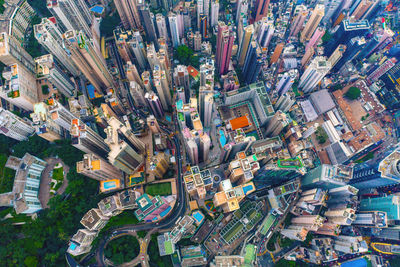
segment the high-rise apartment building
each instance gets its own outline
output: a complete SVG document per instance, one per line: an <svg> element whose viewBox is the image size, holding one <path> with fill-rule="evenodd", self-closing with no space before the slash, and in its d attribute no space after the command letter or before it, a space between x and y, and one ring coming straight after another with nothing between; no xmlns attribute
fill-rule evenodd
<svg viewBox="0 0 400 267"><path fill-rule="evenodd" d="M254 13L253 18L254 16L254 21L256 22L260 20L268 15L268 11L269 5L270 0L256 0L254 7Z"/></svg>
<svg viewBox="0 0 400 267"><path fill-rule="evenodd" d="M153 71L153 80L154 86L156 89L158 95L162 104L164 110L167 111L171 107L171 103L172 103L169 84L166 75L165 71L161 69L159 65L155 65Z"/></svg>
<svg viewBox="0 0 400 267"><path fill-rule="evenodd" d="M162 118L164 116L164 112L162 104L158 96L153 92L146 92L145 97L146 100L152 112L152 114L158 118Z"/></svg>
<svg viewBox="0 0 400 267"><path fill-rule="evenodd" d="M174 13L170 12L168 15L168 19L170 28L171 39L173 47L175 48L179 46L180 44L180 36L178 24L178 16Z"/></svg>
<svg viewBox="0 0 400 267"><path fill-rule="evenodd" d="M78 119L73 119L71 125L70 132L72 141L72 145L82 151L88 154L95 154L101 157L105 157L108 153L111 150L101 136L80 120Z"/></svg>
<svg viewBox="0 0 400 267"><path fill-rule="evenodd" d="M291 87L297 77L298 73L299 72L295 69L293 69L288 72L284 73L282 77L280 79L276 87L276 89L279 95L285 94Z"/></svg>
<svg viewBox="0 0 400 267"><path fill-rule="evenodd" d="M210 127L212 123L213 106L214 102L214 94L212 89L208 86L200 86L199 91L199 109L200 117L202 121L204 127Z"/></svg>
<svg viewBox="0 0 400 267"><path fill-rule="evenodd" d="M354 166L353 177L350 181L349 184L359 189L376 188L384 186L392 185L400 183L400 151L396 150L390 154L382 160L382 161L372 165L363 165L361 164Z"/></svg>
<svg viewBox="0 0 400 267"><path fill-rule="evenodd" d="M154 174L154 176L160 179L163 178L164 175L167 171L169 167L169 161L166 154L162 152L158 152L157 154L150 158L150 165L149 169L152 174Z"/></svg>
<svg viewBox="0 0 400 267"><path fill-rule="evenodd" d="M129 84L129 92L133 99L136 107L144 107L147 105L145 97L145 93L142 87L135 81L131 81Z"/></svg>
<svg viewBox="0 0 400 267"><path fill-rule="evenodd" d="M323 5L316 5L311 15L302 32L301 31L300 41L304 43L305 41L310 39L324 16L324 12L325 8Z"/></svg>
<svg viewBox="0 0 400 267"><path fill-rule="evenodd" d="M332 68L336 65L336 64L342 57L347 48L346 45L339 45L328 59L328 61Z"/></svg>
<svg viewBox="0 0 400 267"><path fill-rule="evenodd" d="M318 27L315 31L311 38L307 44L305 50L307 51L310 47L314 47L315 48L318 44L322 37L325 33L325 29L322 27Z"/></svg>
<svg viewBox="0 0 400 267"><path fill-rule="evenodd" d="M141 22L145 32L147 41L149 42L153 42L155 45L157 49L158 47L157 38L155 26L154 21L154 14L150 12L150 10L146 1L142 1L142 3L138 6L138 10L141 20Z"/></svg>
<svg viewBox="0 0 400 267"><path fill-rule="evenodd" d="M371 6L373 2L377 2L376 1L366 0L361 0L357 6L356 7L356 3L354 4L355 10L354 8L350 14L350 16L355 19L353 20L358 20L363 17L363 16L368 10Z"/></svg>
<svg viewBox="0 0 400 267"><path fill-rule="evenodd" d="M126 30L130 29L134 29L137 30L141 28L141 22L137 6L138 1L132 0L115 0L114 2L119 15L120 15L121 21L123 25Z"/></svg>
<svg viewBox="0 0 400 267"><path fill-rule="evenodd" d="M307 68L303 74L300 79L299 86L305 93L309 92L314 89L327 73L330 71L331 67L330 62L325 58L327 57L318 56L313 59L313 60Z"/></svg>
<svg viewBox="0 0 400 267"><path fill-rule="evenodd" d="M33 134L35 130L31 125L32 122L25 118L23 119L19 117L11 112L0 107L0 133L18 141L22 141L27 140L27 138Z"/></svg>
<svg viewBox="0 0 400 267"><path fill-rule="evenodd" d="M271 39L275 30L274 21L269 19L268 17L264 17L259 23L258 28L257 26L256 32L257 40L260 46L264 48L268 48Z"/></svg>
<svg viewBox="0 0 400 267"><path fill-rule="evenodd" d="M55 140L59 140L63 138L63 130L61 126L54 122L51 117L46 104L42 102L34 104L34 112L30 114L32 121L32 125L34 128L37 135L45 139L50 142L54 142Z"/></svg>
<svg viewBox="0 0 400 267"><path fill-rule="evenodd" d="M265 131L265 135L271 137L278 136L285 126L286 127L289 123L289 121L286 114L279 110L278 110L273 117L269 121Z"/></svg>
<svg viewBox="0 0 400 267"><path fill-rule="evenodd" d="M166 40L168 40L168 33L166 24L166 20L164 16L160 13L157 13L156 16L156 23L158 32L158 36L159 38L163 38Z"/></svg>
<svg viewBox="0 0 400 267"><path fill-rule="evenodd" d="M110 117L107 122L112 128L116 130L120 137L122 136L125 142L126 142L132 147L139 153L143 153L145 150L145 145L142 141L137 138L133 132L130 127L129 127L124 123L120 122L116 117Z"/></svg>
<svg viewBox="0 0 400 267"><path fill-rule="evenodd" d="M63 37L61 32L57 26L53 21L47 18L42 18L41 24L34 25L34 31L35 37L40 44L49 52L55 57L57 58L60 64L74 76L78 76L80 72L76 65L69 56L67 51L64 48L63 41Z"/></svg>
<svg viewBox="0 0 400 267"><path fill-rule="evenodd" d="M69 131L71 126L72 120L77 119L77 116L71 112L68 108L65 107L59 102L53 98L51 98L47 100L47 108L51 118L54 122L63 128L67 131Z"/></svg>
<svg viewBox="0 0 400 267"><path fill-rule="evenodd" d="M85 35L91 38L92 36L92 32L90 27L93 19L88 7L84 0L47 0L47 7L54 17L57 19L58 23L62 23L63 27L62 28L63 31L83 31Z"/></svg>
<svg viewBox="0 0 400 267"><path fill-rule="evenodd" d="M24 67L21 65L13 64L6 67L3 71L2 75L5 80L3 85L0 89L0 97L6 100L12 104L17 106L25 110L29 111L33 111L33 106L38 100L38 91L35 76Z"/></svg>
<svg viewBox="0 0 400 267"><path fill-rule="evenodd" d="M0 61L9 66L16 64L24 66L27 70L31 72L32 74L35 73L35 65L33 59L26 51L16 39L14 36L10 35L5 32L0 32Z"/></svg>
<svg viewBox="0 0 400 267"><path fill-rule="evenodd" d="M254 29L254 27L253 24L249 25L244 28L244 32L240 41L239 47L240 45L238 56L238 63L239 67L243 67L247 53L249 46L253 39Z"/></svg>
<svg viewBox="0 0 400 267"><path fill-rule="evenodd" d="M62 70L51 54L48 54L35 58L36 68L36 76L39 81L43 79L47 80L52 84L54 89L56 89L66 97L71 97L75 89L75 85L67 75Z"/></svg>
<svg viewBox="0 0 400 267"><path fill-rule="evenodd" d="M230 27L229 27L223 22L219 22L218 25L217 46L216 49L216 61L219 73L220 74L225 74L228 70L231 59L233 44L235 38L235 34Z"/></svg>
<svg viewBox="0 0 400 267"><path fill-rule="evenodd" d="M84 154L82 161L78 161L76 164L76 169L77 173L79 173L96 180L103 181L113 179L123 179L121 171L103 159L94 154Z"/></svg>
<svg viewBox="0 0 400 267"><path fill-rule="evenodd" d="M101 94L108 88L113 86L113 78L108 70L104 59L97 51L90 40L85 36L83 32L72 31L68 31L63 35L64 41L65 49L69 51L70 56L75 64L94 87L96 89L97 93Z"/></svg>
<svg viewBox="0 0 400 267"><path fill-rule="evenodd" d="M260 72L261 68L264 63L261 50L257 42L256 41L252 41L249 46L243 68L242 73L243 77L245 77L245 80L246 84L250 84L255 82Z"/></svg>
<svg viewBox="0 0 400 267"><path fill-rule="evenodd" d="M219 0L212 0L211 3L211 7L210 22L210 26L213 27L218 24L219 10Z"/></svg>
<svg viewBox="0 0 400 267"><path fill-rule="evenodd" d="M281 95L277 101L274 106L274 108L277 112L279 110L283 112L288 112L295 102L296 102L294 98L293 99L289 93L285 93Z"/></svg>
<svg viewBox="0 0 400 267"><path fill-rule="evenodd" d="M130 81L134 81L140 85L142 87L144 87L143 81L137 69L135 64L134 64L130 61L129 60L125 66L126 70L126 78Z"/></svg>
<svg viewBox="0 0 400 267"><path fill-rule="evenodd" d="M148 118L147 116L147 124L152 133L159 133L161 130L156 118L152 115L151 114Z"/></svg>
<svg viewBox="0 0 400 267"><path fill-rule="evenodd" d="M174 70L173 76L174 80L174 85L176 86L183 87L185 92L185 103L188 103L190 96L190 91L189 74L186 66L182 65L177 65Z"/></svg>
<svg viewBox="0 0 400 267"><path fill-rule="evenodd" d="M143 156L139 154L139 150L136 150L132 147L126 142L120 139L118 135L117 129L109 125L105 130L107 137L105 141L110 146L110 151L108 154L108 159L111 164L124 172L129 175L135 173L138 169L138 168L142 166L144 160Z"/></svg>
<svg viewBox="0 0 400 267"><path fill-rule="evenodd" d="M308 11L306 6L302 5L297 5L294 12L294 19L292 24L291 25L289 36L297 36L297 35L300 31L301 30L306 19L308 15Z"/></svg>
<svg viewBox="0 0 400 267"><path fill-rule="evenodd" d="M247 0L238 0L237 3L236 18L235 16L236 21L236 25L239 25L239 21L244 18L247 17L247 14L249 6L249 1Z"/></svg>
<svg viewBox="0 0 400 267"><path fill-rule="evenodd" d="M140 34L140 32L136 31L132 33L132 36L128 42L128 44L137 62L142 70L144 70L146 68L147 64L145 54L144 45L143 40Z"/></svg>
<svg viewBox="0 0 400 267"><path fill-rule="evenodd" d="M126 110L122 102L122 101L115 90L113 88L109 88L106 90L106 94L104 96L105 103L108 103L109 105L112 109L118 116L122 116L126 114Z"/></svg>

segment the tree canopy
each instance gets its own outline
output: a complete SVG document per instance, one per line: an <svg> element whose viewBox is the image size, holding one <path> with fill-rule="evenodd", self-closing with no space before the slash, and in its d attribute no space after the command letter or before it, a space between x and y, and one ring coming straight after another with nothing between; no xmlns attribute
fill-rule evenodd
<svg viewBox="0 0 400 267"><path fill-rule="evenodd" d="M352 100L354 100L360 97L361 93L360 89L356 87L350 87L348 91L345 94L346 97Z"/></svg>

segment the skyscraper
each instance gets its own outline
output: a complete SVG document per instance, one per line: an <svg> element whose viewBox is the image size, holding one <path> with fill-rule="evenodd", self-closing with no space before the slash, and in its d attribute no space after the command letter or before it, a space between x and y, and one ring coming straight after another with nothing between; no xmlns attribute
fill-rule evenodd
<svg viewBox="0 0 400 267"><path fill-rule="evenodd" d="M295 69L293 69L288 72L284 73L277 85L276 90L277 90L279 95L285 94L291 87L297 77L298 73L299 72Z"/></svg>
<svg viewBox="0 0 400 267"><path fill-rule="evenodd" d="M303 74L300 79L299 86L303 91L303 92L307 93L314 89L327 73L328 73L331 68L330 62L328 61L327 61L326 57L318 56L313 59L313 60L307 68Z"/></svg>
<svg viewBox="0 0 400 267"><path fill-rule="evenodd" d="M235 33L223 22L219 22L218 25L217 46L216 49L216 61L219 72L219 74L225 74L228 70L231 59L233 44L235 37Z"/></svg>
<svg viewBox="0 0 400 267"><path fill-rule="evenodd" d="M295 102L295 98L294 100L289 93L285 93L281 95L277 101L274 106L275 111L279 110L283 112L288 112L292 106Z"/></svg>
<svg viewBox="0 0 400 267"><path fill-rule="evenodd" d="M150 129L152 133L159 133L161 130L156 118L152 115L151 115L147 117L147 124Z"/></svg>
<svg viewBox="0 0 400 267"><path fill-rule="evenodd" d="M212 0L211 4L211 8L210 23L211 27L213 27L218 24L219 8L219 0Z"/></svg>
<svg viewBox="0 0 400 267"><path fill-rule="evenodd" d="M19 117L11 112L0 107L0 133L18 141L22 141L27 140L29 136L30 136L34 133L34 129L31 125L32 122L25 118L23 119Z"/></svg>
<svg viewBox="0 0 400 267"><path fill-rule="evenodd" d="M268 15L269 2L271 1L267 0L256 0L254 7L254 13L253 18L254 16L254 21L256 22L265 17Z"/></svg>
<svg viewBox="0 0 400 267"><path fill-rule="evenodd" d="M132 147L126 142L120 139L118 135L117 130L111 126L108 126L105 130L107 137L105 141L110 146L110 151L108 157L109 162L117 168L123 171L127 174L133 174L143 163L144 158Z"/></svg>
<svg viewBox="0 0 400 267"><path fill-rule="evenodd" d="M373 2L377 2L375 1L365 0L361 0L357 6L355 2L354 7L356 6L356 8L352 10L354 11L350 13L350 16L354 18L356 20L358 20L363 17L363 16L368 10L371 6Z"/></svg>
<svg viewBox="0 0 400 267"><path fill-rule="evenodd" d="M162 118L164 115L164 111L160 100L158 96L153 92L146 92L145 97L145 98L152 113L152 114L158 118Z"/></svg>
<svg viewBox="0 0 400 267"><path fill-rule="evenodd" d="M254 28L253 24L249 25L244 28L244 33L241 38L239 46L240 46L238 55L238 63L239 67L243 67L244 63L247 53L247 51L253 39L254 29Z"/></svg>
<svg viewBox="0 0 400 267"><path fill-rule="evenodd" d="M137 62L142 70L145 70L147 65L145 54L145 49L142 37L141 36L139 31L136 31L132 33L132 37L128 42L128 44L133 54L136 59Z"/></svg>
<svg viewBox="0 0 400 267"><path fill-rule="evenodd" d="M242 74L245 79L246 84L250 84L255 82L260 72L261 68L264 63L262 56L261 50L257 42L256 41L252 41L249 46L247 53L246 59L244 63Z"/></svg>
<svg viewBox="0 0 400 267"><path fill-rule="evenodd" d="M69 131L71 126L72 120L77 119L77 117L69 110L56 100L53 98L51 98L47 100L47 109L49 113L52 120L67 131Z"/></svg>
<svg viewBox="0 0 400 267"><path fill-rule="evenodd" d="M341 58L346 50L346 45L339 45L328 59L329 64L330 62L331 67L334 67L336 64Z"/></svg>
<svg viewBox="0 0 400 267"><path fill-rule="evenodd" d="M325 6L321 5L316 5L316 6L313 11L301 34L300 41L304 43L307 40L309 40L318 26L324 15Z"/></svg>
<svg viewBox="0 0 400 267"><path fill-rule="evenodd" d="M168 81L166 75L165 71L161 69L159 65L155 65L153 71L153 80L154 86L156 89L158 95L162 104L163 109L166 111L171 107L171 103L172 103L170 90Z"/></svg>
<svg viewBox="0 0 400 267"><path fill-rule="evenodd" d="M158 47L156 32L154 22L154 14L150 12L148 5L147 5L144 0L142 4L138 6L138 9L143 27L145 31L147 41L149 42L153 42L155 45L157 49Z"/></svg>
<svg viewBox="0 0 400 267"><path fill-rule="evenodd" d="M339 70L344 66L346 62L350 61L357 56L365 45L365 39L363 38L358 37L354 37L347 43L347 47L344 52L342 56L331 70L335 72Z"/></svg>
<svg viewBox="0 0 400 267"><path fill-rule="evenodd" d="M40 57L35 58L36 68L36 76L38 80L46 79L54 86L52 87L56 89L65 96L68 97L72 96L75 88L74 84L66 74L65 74L54 60L52 54L48 54Z"/></svg>
<svg viewBox="0 0 400 267"><path fill-rule="evenodd" d="M22 65L29 71L33 74L35 73L35 65L33 59L13 36L9 35L5 32L0 32L0 61L6 65L10 65L17 64Z"/></svg>
<svg viewBox="0 0 400 267"><path fill-rule="evenodd" d="M73 146L86 153L89 154L93 153L101 157L105 157L108 153L110 149L101 136L80 120L78 119L73 119L71 125L70 132Z"/></svg>
<svg viewBox="0 0 400 267"><path fill-rule="evenodd" d="M211 140L208 134L206 133L202 133L200 136L200 157L202 162L207 162L209 159L209 152L211 144Z"/></svg>
<svg viewBox="0 0 400 267"><path fill-rule="evenodd" d="M40 44L49 52L55 57L56 57L62 66L67 70L74 76L79 76L79 71L77 67L72 60L68 55L68 52L64 49L63 44L63 37L61 32L58 28L50 19L46 18L42 18L41 24L34 25L34 31L35 37Z"/></svg>
<svg viewBox="0 0 400 267"><path fill-rule="evenodd" d="M57 20L60 24L61 22L64 27L61 29L69 31L83 31L86 36L92 39L92 32L90 26L92 23L92 16L87 5L84 0L47 0L47 7L52 14Z"/></svg>
<svg viewBox="0 0 400 267"><path fill-rule="evenodd" d="M268 48L269 44L275 30L274 22L266 17L264 17L259 25L256 30L257 40L260 46L264 48Z"/></svg>
<svg viewBox="0 0 400 267"><path fill-rule="evenodd" d="M400 183L400 152L396 150L390 154L377 163L372 165L359 164L354 167L353 176L349 183L351 185L359 189L377 188L379 187L391 185L398 184Z"/></svg>
<svg viewBox="0 0 400 267"><path fill-rule="evenodd" d="M285 43L281 42L283 43L278 43L275 48L270 60L270 64L273 64L277 62L280 57L281 54L283 50Z"/></svg>
<svg viewBox="0 0 400 267"><path fill-rule="evenodd" d="M293 22L290 29L289 37L292 36L297 36L303 26L304 23L308 15L308 11L306 6L302 5L297 5L295 9L294 14L295 14Z"/></svg>
<svg viewBox="0 0 400 267"><path fill-rule="evenodd" d="M167 30L166 21L165 17L160 13L157 13L156 16L156 22L158 33L158 37L161 38L161 37L165 39L166 40L168 40L168 34Z"/></svg>
<svg viewBox="0 0 400 267"><path fill-rule="evenodd" d="M314 33L310 40L307 44L305 50L307 51L310 47L314 47L315 48L318 44L322 37L325 33L325 29L322 27L318 27Z"/></svg>
<svg viewBox="0 0 400 267"><path fill-rule="evenodd" d="M236 21L236 25L239 25L239 21L243 18L247 16L247 12L248 10L249 4L248 0L238 0L237 3L236 18L235 16Z"/></svg>
<svg viewBox="0 0 400 267"><path fill-rule="evenodd" d="M108 123L112 128L116 130L120 138L121 138L139 153L144 153L145 149L145 145L142 141L137 138L133 132L130 127L120 121L115 117L110 117L107 121Z"/></svg>
<svg viewBox="0 0 400 267"><path fill-rule="evenodd" d="M366 20L362 20L355 22L346 19L342 21L342 22L330 40L325 47L325 55L330 56L340 43L341 44L348 45L348 42L353 38L357 36L362 38L370 29L370 23Z"/></svg>
<svg viewBox="0 0 400 267"><path fill-rule="evenodd" d="M61 126L56 123L52 119L50 114L45 103L41 102L34 105L34 112L29 115L32 119L32 125L35 129L36 134L42 138L43 138L50 142L54 142L55 140L59 140L63 138L63 130Z"/></svg>
<svg viewBox="0 0 400 267"><path fill-rule="evenodd" d="M0 96L12 104L17 106L28 111L33 111L33 105L38 102L38 91L35 76L24 67L22 65L14 64L6 67L3 71L2 75L5 80L3 85L0 89Z"/></svg>
<svg viewBox="0 0 400 267"><path fill-rule="evenodd" d="M215 73L214 60L209 58L207 59L206 59L204 63L200 65L200 86L204 86L209 85L212 90L214 87L214 71Z"/></svg>
<svg viewBox="0 0 400 267"><path fill-rule="evenodd" d="M184 87L185 95L185 103L188 103L191 95L190 94L190 90L189 85L190 87L189 78L189 74L186 66L182 65L177 65L174 70L173 76L174 80L174 84L175 86Z"/></svg>
<svg viewBox="0 0 400 267"><path fill-rule="evenodd" d="M117 10L120 16L122 24L126 30L130 29L134 30L138 30L141 29L141 22L139 14L137 7L137 1L133 0L115 0L114 2Z"/></svg>
<svg viewBox="0 0 400 267"><path fill-rule="evenodd" d="M94 87L99 94L103 94L106 88L113 87L113 78L108 71L105 61L97 52L94 47L91 41L81 32L72 31L68 31L63 35L64 39L65 48L70 54L70 56L75 64L85 76Z"/></svg>
<svg viewBox="0 0 400 267"><path fill-rule="evenodd" d="M271 137L278 136L283 129L283 128L287 126L289 122L286 114L279 110L278 110L268 123L265 131L265 135Z"/></svg>
<svg viewBox="0 0 400 267"><path fill-rule="evenodd" d="M133 81L132 80L129 84L129 92L131 95L134 101L135 106L138 107L146 107L147 105L145 97L145 93L143 89L137 82Z"/></svg>
<svg viewBox="0 0 400 267"><path fill-rule="evenodd" d="M168 15L168 17L170 29L172 44L174 48L178 47L180 44L180 37L178 25L178 19L176 14L171 12Z"/></svg>
<svg viewBox="0 0 400 267"><path fill-rule="evenodd" d="M122 175L121 171L103 159L94 154L84 154L82 161L78 161L76 164L76 169L77 173L79 173L96 180L103 181L113 179L122 179Z"/></svg>
<svg viewBox="0 0 400 267"><path fill-rule="evenodd" d="M214 98L214 94L212 89L208 86L200 86L199 91L199 109L200 117L202 121L204 127L210 127L212 122L212 117Z"/></svg>

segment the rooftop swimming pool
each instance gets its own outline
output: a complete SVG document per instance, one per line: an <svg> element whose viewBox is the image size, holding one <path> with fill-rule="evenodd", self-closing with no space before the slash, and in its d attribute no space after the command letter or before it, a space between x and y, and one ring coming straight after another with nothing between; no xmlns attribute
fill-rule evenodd
<svg viewBox="0 0 400 267"><path fill-rule="evenodd" d="M367 262L364 258L359 258L357 259L345 262L341 264L341 267L367 267L368 263Z"/></svg>
<svg viewBox="0 0 400 267"><path fill-rule="evenodd" d="M196 221L200 222L199 223L203 221L204 217L204 215L197 211L198 212L193 213L192 215Z"/></svg>
<svg viewBox="0 0 400 267"><path fill-rule="evenodd" d="M89 9L92 11L99 14L102 14L104 10L104 7L99 5L95 5L97 6L93 6L93 7Z"/></svg>
<svg viewBox="0 0 400 267"><path fill-rule="evenodd" d="M112 189L117 187L116 183L115 181L112 181L108 182L104 182L103 187L106 189Z"/></svg>
<svg viewBox="0 0 400 267"><path fill-rule="evenodd" d="M220 141L222 148L226 143L226 138L224 134L224 131L223 130L219 130L220 137Z"/></svg>
<svg viewBox="0 0 400 267"><path fill-rule="evenodd" d="M247 193L248 192L254 189L253 185L246 185L248 186L244 186L243 189L245 196Z"/></svg>

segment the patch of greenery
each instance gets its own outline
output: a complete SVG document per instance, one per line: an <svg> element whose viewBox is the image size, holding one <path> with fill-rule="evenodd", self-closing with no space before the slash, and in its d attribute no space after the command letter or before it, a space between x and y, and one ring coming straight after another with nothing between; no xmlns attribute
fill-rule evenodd
<svg viewBox="0 0 400 267"><path fill-rule="evenodd" d="M270 251L275 251L275 244L277 241L277 237L278 239L279 235L276 231L271 237L267 244L267 249Z"/></svg>
<svg viewBox="0 0 400 267"><path fill-rule="evenodd" d="M35 37L33 28L32 26L31 31L27 41L25 45L25 50L34 58L41 56L45 53L43 53L43 48L39 43ZM33 26L34 25L39 24L41 21L40 17L36 15L32 19L31 25Z"/></svg>
<svg viewBox="0 0 400 267"><path fill-rule="evenodd" d="M148 253L150 261L149 262L150 267L167 267L172 266L171 257L169 256L160 256L158 246L157 238L157 234L152 234L151 236L151 240L148 247Z"/></svg>
<svg viewBox="0 0 400 267"><path fill-rule="evenodd" d="M363 158L362 158L355 161L355 163L362 163L367 161L373 158L374 158L374 153L372 152L367 153Z"/></svg>
<svg viewBox="0 0 400 267"><path fill-rule="evenodd" d="M42 94L45 95L49 94L50 90L49 92L49 86L45 84L46 85L43 85L41 86Z"/></svg>
<svg viewBox="0 0 400 267"><path fill-rule="evenodd" d="M196 68L199 68L200 65L199 58L197 55L195 55L193 50L187 46L185 45L181 45L179 46L178 46L174 54L174 59L179 61L181 65L182 64L187 66L190 65L191 65Z"/></svg>
<svg viewBox="0 0 400 267"><path fill-rule="evenodd" d="M350 87L348 91L345 94L346 97L352 100L354 100L360 97L361 93L360 89L356 87Z"/></svg>
<svg viewBox="0 0 400 267"><path fill-rule="evenodd" d="M147 233L146 231L137 231L137 233L138 237L142 238L146 238L145 237Z"/></svg>
<svg viewBox="0 0 400 267"><path fill-rule="evenodd" d="M138 241L134 236L126 235L119 238L110 241L105 249L105 256L115 264L118 265L132 260L139 254L140 250L140 246Z"/></svg>
<svg viewBox="0 0 400 267"><path fill-rule="evenodd" d="M51 17L52 15L50 12L47 8L47 2L42 0L28 0L29 5L42 17ZM1 0L0 2L1 4Z"/></svg>
<svg viewBox="0 0 400 267"><path fill-rule="evenodd" d="M8 157L6 154L0 154L0 193L4 193L11 192L13 187L15 174L15 170L5 167Z"/></svg>
<svg viewBox="0 0 400 267"><path fill-rule="evenodd" d="M158 195L163 196L167 196L172 194L171 184L169 183L155 183L157 184L152 184L146 185L145 190L146 193L152 196L156 196Z"/></svg>
<svg viewBox="0 0 400 267"><path fill-rule="evenodd" d="M113 31L121 22L120 16L119 15L117 11L114 11L113 15L111 16L107 16L103 18L100 24L100 32L102 37L106 37L113 36Z"/></svg>
<svg viewBox="0 0 400 267"><path fill-rule="evenodd" d="M4 3L5 5L5 0L0 0L0 14L4 14L3 13L5 10Z"/></svg>
<svg viewBox="0 0 400 267"><path fill-rule="evenodd" d="M53 169L53 173L52 178L58 181L61 181L61 183L64 179L64 172L63 167L59 167L61 168L55 168Z"/></svg>
<svg viewBox="0 0 400 267"><path fill-rule="evenodd" d="M324 35L323 35L321 39L324 44L325 44L331 40L332 39L332 35L328 32L330 31L326 31Z"/></svg>
<svg viewBox="0 0 400 267"><path fill-rule="evenodd" d="M328 137L328 136L324 129L320 126L319 126L316 131L315 134L316 134L316 138L319 144L323 144L327 141Z"/></svg>

